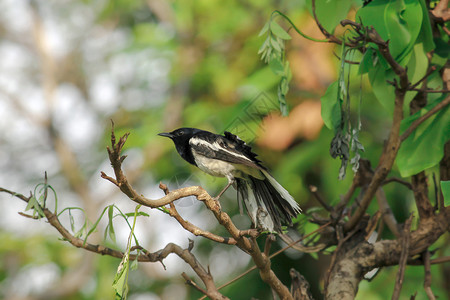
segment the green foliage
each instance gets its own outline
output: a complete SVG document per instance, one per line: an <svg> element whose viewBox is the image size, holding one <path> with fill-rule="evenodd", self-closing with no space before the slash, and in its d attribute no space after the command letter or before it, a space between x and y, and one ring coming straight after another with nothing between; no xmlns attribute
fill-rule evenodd
<svg viewBox="0 0 450 300"><path fill-rule="evenodd" d="M400 173L404 178L418 173L424 170L432 167L438 164L444 155L443 150L444 145L450 138L450 112L449 105L431 117L419 126L402 144L398 154L397 163ZM416 120L445 98L444 95L415 114L410 116L402 121L401 130L404 131Z"/></svg>
<svg viewBox="0 0 450 300"><path fill-rule="evenodd" d="M46 203L48 196L48 190L50 189L53 193L55 201L55 213L57 210L57 206L58 200L56 192L53 187L45 182L46 183L41 183L36 186L26 206L25 211L32 210L32 216L38 218L44 218L45 216L43 208L46 208Z"/></svg>
<svg viewBox="0 0 450 300"><path fill-rule="evenodd" d="M354 1L352 0L315 0L315 9L316 15L319 21L324 28L328 32L333 33L336 27L340 21L346 18L352 5ZM310 14L313 15L312 10L312 0L308 0L306 1Z"/></svg>
<svg viewBox="0 0 450 300"><path fill-rule="evenodd" d="M412 49L419 35L421 29L424 16L420 2L415 0L382 0L378 1L373 1L366 6L358 10L355 18L358 22L360 19L364 26L373 26L384 40L390 40L389 49L392 55L397 61L402 62L407 56Z"/></svg>
<svg viewBox="0 0 450 300"><path fill-rule="evenodd" d="M428 14L423 0L419 1L411 0L406 1L402 0L396 1L384 0L382 1L373 1L366 6L358 10L355 18L357 21L361 20L363 26L373 26L384 40L389 42L389 49L394 59L407 68L410 81L414 83L424 76L428 67L427 53L435 48ZM369 45L360 65L359 72L363 74L368 72L370 81L374 92L377 98L387 111L392 114L395 94L393 86L388 81L392 82L395 77L394 73L387 63L377 50L375 45ZM405 108L409 103L416 94L416 92L408 91L405 100Z"/></svg>
<svg viewBox="0 0 450 300"><path fill-rule="evenodd" d="M123 213L117 206L113 204L108 206L104 208L102 212L96 221L91 227L84 238L84 242L86 243L87 239L93 232L97 230L98 225L107 211L108 213L108 224L105 229L104 236L105 240L107 236L114 242L116 241L113 220L115 217L119 216L123 218L131 231L131 233L135 240L136 245L139 245L138 241L135 235L134 236L134 231L131 225L128 220L128 218L133 217L135 218L139 216L143 216L150 217L147 213L136 211L133 213ZM114 214L114 208L119 212L116 214Z"/></svg>
<svg viewBox="0 0 450 300"><path fill-rule="evenodd" d="M131 250L132 244L132 238L134 238L137 246L139 244L134 234L137 217L139 216L139 209L142 205L137 205L135 209L133 223L128 240L127 247L124 255L119 265L115 276L114 281L112 286L116 293L115 299L126 300L129 291L128 282L129 270L136 270L138 262L137 259L132 262L130 268L130 263L129 258ZM111 212L111 220L113 214ZM136 254L139 255L139 250Z"/></svg>
<svg viewBox="0 0 450 300"><path fill-rule="evenodd" d="M331 83L327 89L325 93L321 98L321 102L322 106L321 115L325 125L331 130L336 131L341 127L342 121L341 108L343 99L342 101L339 91L339 85L338 81L334 81L336 82Z"/></svg>
<svg viewBox="0 0 450 300"><path fill-rule="evenodd" d="M450 181L441 181L440 183L442 192L444 199L444 204L446 207L450 205Z"/></svg>
<svg viewBox="0 0 450 300"><path fill-rule="evenodd" d="M280 106L280 110L283 116L288 116L288 108L286 100L286 95L289 90L289 83L292 77L291 71L288 63L285 59L284 51L285 51L284 41L291 39L290 35L277 23L273 20L274 14L272 14L271 18L265 25L258 36L267 35L267 37L257 54L261 54L261 59L268 63L273 73L281 78L277 90L278 99Z"/></svg>
<svg viewBox="0 0 450 300"><path fill-rule="evenodd" d="M85 210L79 207L66 207L59 213L57 214L58 218L67 210L69 215L69 219L72 233L75 237L80 238L84 235L87 235L88 221L87 219ZM84 220L83 225L79 228L81 229L76 230L75 220L72 213L73 210L78 210L82 212L84 216Z"/></svg>

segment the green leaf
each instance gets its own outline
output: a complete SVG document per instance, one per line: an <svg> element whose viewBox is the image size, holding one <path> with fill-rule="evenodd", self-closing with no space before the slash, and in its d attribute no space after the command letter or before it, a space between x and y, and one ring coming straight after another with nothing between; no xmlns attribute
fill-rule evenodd
<svg viewBox="0 0 450 300"><path fill-rule="evenodd" d="M431 51L435 48L435 44L433 40L433 35L427 6L425 2L425 0L421 0L419 1L421 6L423 18L422 24L417 42L419 42L423 43L425 52L429 52Z"/></svg>
<svg viewBox="0 0 450 300"><path fill-rule="evenodd" d="M27 211L31 209L33 210L33 216L36 216L36 213L40 219L41 218L45 217L45 215L38 201L35 197L34 194L29 200L27 205L25 209L25 211Z"/></svg>
<svg viewBox="0 0 450 300"><path fill-rule="evenodd" d="M322 98L321 96L321 115L324 122L327 127L332 130L336 130L340 128L341 122L341 102L340 98L338 94L339 90L338 81L334 81L328 88L326 92Z"/></svg>
<svg viewBox="0 0 450 300"><path fill-rule="evenodd" d="M273 34L278 37L284 40L290 40L291 38L291 37L279 24L274 21L273 20L270 24L270 29Z"/></svg>
<svg viewBox="0 0 450 300"><path fill-rule="evenodd" d="M149 214L144 212L139 211L136 215L134 212L126 213L125 214L126 217L134 217L135 215L138 216L142 216L149 217Z"/></svg>
<svg viewBox="0 0 450 300"><path fill-rule="evenodd" d="M283 40L279 40L275 38L271 38L270 41L270 45L272 45L273 49L277 51L277 53L281 53L283 48L284 48L284 45L280 44L280 41L283 42L281 41Z"/></svg>
<svg viewBox="0 0 450 300"><path fill-rule="evenodd" d="M315 9L317 17L322 26L329 32L332 33L341 20L346 18L353 2L352 0L316 0L315 3L316 9ZM312 0L307 0L307 4L312 16Z"/></svg>
<svg viewBox="0 0 450 300"><path fill-rule="evenodd" d="M402 177L407 177L413 175L438 164L444 155L443 150L444 145L450 138L450 120L449 105L431 117L419 126L402 144L399 150L396 162ZM444 99L442 96L441 98L415 114L403 120L401 126L402 133L413 122L432 108L436 104Z"/></svg>
<svg viewBox="0 0 450 300"><path fill-rule="evenodd" d="M394 107L395 93L395 88L386 81L392 81L397 77L392 69L385 69L382 63L381 63L369 70L369 79L371 83L373 91L377 99L388 112L392 115ZM423 48L423 44L416 44L410 54L408 63L406 64L408 77L411 82L416 82L424 76L428 67L428 61ZM418 92L413 91L408 91L405 96L405 108L409 106L409 103ZM380 58L380 62L385 60Z"/></svg>
<svg viewBox="0 0 450 300"><path fill-rule="evenodd" d="M444 206L446 207L450 205L450 181L442 181L440 182L441 186L441 190L444 198Z"/></svg>
<svg viewBox="0 0 450 300"><path fill-rule="evenodd" d="M448 61L450 57L450 48L447 42L442 39L442 38L439 37L434 39L434 40L436 47L434 54L432 58L432 64L438 66L438 69L441 69Z"/></svg>
<svg viewBox="0 0 450 300"><path fill-rule="evenodd" d="M138 259L134 259L136 260L133 260L130 266L130 268L133 272L134 271L138 269ZM138 252L136 257L139 256L139 252Z"/></svg>
<svg viewBox="0 0 450 300"><path fill-rule="evenodd" d="M280 106L280 110L282 114L282 116L287 116L289 112L287 104L285 95L286 95L289 89L289 85L288 81L286 77L282 77L282 78L278 87L278 92L277 90L279 104Z"/></svg>
<svg viewBox="0 0 450 300"><path fill-rule="evenodd" d="M261 30L258 36L262 36L263 35L268 31L270 24L271 21L269 19L269 21L265 23L265 24Z"/></svg>
<svg viewBox="0 0 450 300"><path fill-rule="evenodd" d="M426 74L428 67L428 60L426 52L424 50L422 43L417 43L414 47L408 62L406 66L407 68L407 72L409 80L414 83L420 80ZM416 91L409 91L405 94L404 107L406 109L409 107L410 101L414 98L417 93Z"/></svg>
<svg viewBox="0 0 450 300"><path fill-rule="evenodd" d="M260 54L264 52L265 50L266 52L266 48L267 48L270 41L270 37L267 37L266 39L259 49L258 54Z"/></svg>
<svg viewBox="0 0 450 300"><path fill-rule="evenodd" d="M86 243L87 239L91 233L92 234L95 231L101 219L105 213L107 209L114 205L110 205L110 206L105 207L102 212L98 219L96 221L88 232L84 240L84 243Z"/></svg>
<svg viewBox="0 0 450 300"><path fill-rule="evenodd" d="M25 209L25 211L27 211L33 208L37 202L36 198L33 196L35 195L31 196L29 200Z"/></svg>
<svg viewBox="0 0 450 300"><path fill-rule="evenodd" d="M318 254L319 253L314 252L310 252L309 254L313 259L318 260L319 259Z"/></svg>
<svg viewBox="0 0 450 300"><path fill-rule="evenodd" d="M358 71L358 74L364 74L368 72L373 68L376 61L374 61L374 57L376 57L376 50L370 47L369 47L364 54L362 59L361 60Z"/></svg>
<svg viewBox="0 0 450 300"><path fill-rule="evenodd" d="M421 29L424 12L419 1L413 0L380 0L373 1L364 7L358 10L355 19L357 20L361 19L364 26L373 26L384 40L389 40L389 48L392 55L396 60L400 61L408 55L417 39Z"/></svg>
<svg viewBox="0 0 450 300"><path fill-rule="evenodd" d="M270 60L269 65L269 66L273 72L275 74L279 76L283 76L285 73L285 69L283 65L283 64L279 58L274 58Z"/></svg>
<svg viewBox="0 0 450 300"><path fill-rule="evenodd" d="M110 238L113 242L116 242L116 238L113 224L111 223L112 224L107 227L108 229L108 234Z"/></svg>
<svg viewBox="0 0 450 300"><path fill-rule="evenodd" d="M129 272L129 259L128 255L124 255L124 256L119 266L114 279L112 286L116 293L116 299L126 299L128 291L128 285L127 281Z"/></svg>

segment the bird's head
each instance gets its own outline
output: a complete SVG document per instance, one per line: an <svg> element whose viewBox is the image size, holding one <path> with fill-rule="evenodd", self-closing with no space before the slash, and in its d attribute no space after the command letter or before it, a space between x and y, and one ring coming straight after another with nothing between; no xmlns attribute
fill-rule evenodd
<svg viewBox="0 0 450 300"><path fill-rule="evenodd" d="M170 138L173 141L178 152L181 156L190 162L190 159L187 157L190 155L189 144L189 140L197 133L201 132L202 130L194 128L180 128L168 133L160 133L157 135Z"/></svg>
<svg viewBox="0 0 450 300"><path fill-rule="evenodd" d="M188 142L191 137L195 134L201 131L201 130L194 128L180 128L168 133L159 133L158 135L160 136L167 137L173 140L175 144Z"/></svg>

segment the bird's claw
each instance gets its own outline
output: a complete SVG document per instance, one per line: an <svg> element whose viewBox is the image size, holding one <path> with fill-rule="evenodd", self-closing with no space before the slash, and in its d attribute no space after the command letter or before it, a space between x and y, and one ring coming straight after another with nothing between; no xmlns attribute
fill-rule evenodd
<svg viewBox="0 0 450 300"><path fill-rule="evenodd" d="M219 200L220 196L215 196L217 197L212 197L212 198L214 201L219 210L221 211L221 206Z"/></svg>

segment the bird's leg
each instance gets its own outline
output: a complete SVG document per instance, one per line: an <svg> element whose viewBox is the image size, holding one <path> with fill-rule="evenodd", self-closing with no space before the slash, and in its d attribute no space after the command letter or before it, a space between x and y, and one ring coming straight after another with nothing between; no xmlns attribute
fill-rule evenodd
<svg viewBox="0 0 450 300"><path fill-rule="evenodd" d="M234 180L229 180L228 184L225 187L216 197L213 197L214 200L218 201L219 199L223 194L234 182Z"/></svg>

